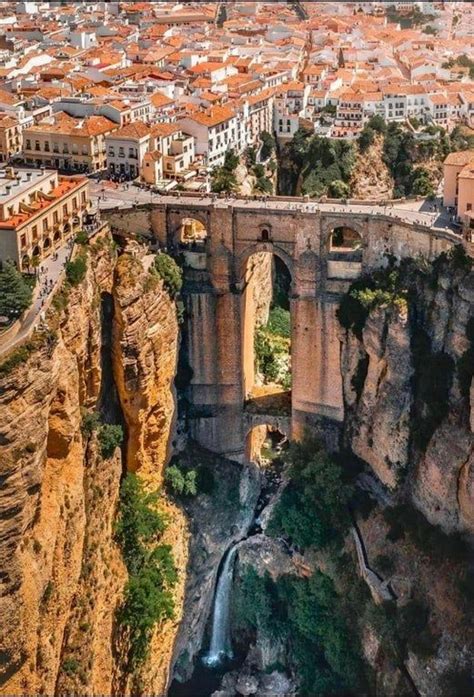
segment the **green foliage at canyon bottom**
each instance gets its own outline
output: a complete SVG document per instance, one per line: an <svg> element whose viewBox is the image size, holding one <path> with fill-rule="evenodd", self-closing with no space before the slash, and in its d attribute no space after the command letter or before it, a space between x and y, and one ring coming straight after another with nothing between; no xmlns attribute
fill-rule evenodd
<svg viewBox="0 0 474 697"><path fill-rule="evenodd" d="M300 681L300 695L339 694L347 690L354 690L358 694L363 693L366 686L364 666L360 657L360 646L340 608L340 599L330 578L317 570L308 578L285 575L274 581L267 573L260 577L252 567L245 567L233 601L233 621L236 631L249 636L258 632L272 638L273 642L285 644L290 665L296 672Z"/></svg>
<svg viewBox="0 0 474 697"><path fill-rule="evenodd" d="M316 439L307 439L303 442L292 443L288 458L290 464L288 472L290 480L284 490L269 522L268 533L274 536L283 536L302 549L312 546L323 547L332 542L341 542L343 536L349 527L350 521L347 505L353 493L353 486L348 482L348 477L335 457L329 455Z"/></svg>
<svg viewBox="0 0 474 697"><path fill-rule="evenodd" d="M125 591L124 601L117 614L118 623L126 630L129 648L128 655L128 667L132 672L149 656L149 644L155 627L164 620L174 618L174 603L172 590L177 580L177 574L170 546L159 542L167 524L166 516L157 508L158 494L146 492L139 478L134 473L128 473L121 486L119 516L116 528L116 538L120 545L129 576Z"/></svg>

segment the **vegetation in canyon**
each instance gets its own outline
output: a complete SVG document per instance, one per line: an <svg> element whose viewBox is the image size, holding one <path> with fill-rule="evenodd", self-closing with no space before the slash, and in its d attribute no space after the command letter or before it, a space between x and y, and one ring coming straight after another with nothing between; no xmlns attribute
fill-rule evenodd
<svg viewBox="0 0 474 697"><path fill-rule="evenodd" d="M289 390L291 386L291 344L290 340L291 332L291 321L289 307L288 293L289 289L288 280L280 265L278 266L274 275L273 288L273 301L266 324L257 326L255 330L254 343L255 364L257 373L261 375L265 383L272 383L281 385L284 390Z"/></svg>
<svg viewBox="0 0 474 697"><path fill-rule="evenodd" d="M287 574L273 580L268 573L261 576L251 566L244 568L233 598L232 618L235 632L242 642L255 640L257 635L285 645L288 664L286 667L295 671L299 679L299 694L308 697L318 694L339 694L347 691L363 693L366 687L365 668L362 661L359 643L340 607L340 598L331 579L326 575L316 570L308 579Z"/></svg>
<svg viewBox="0 0 474 697"><path fill-rule="evenodd" d="M164 252L159 252L155 257L151 271L163 281L165 289L173 300L179 293L182 287L183 279L183 275L182 270L173 258Z"/></svg>
<svg viewBox="0 0 474 697"><path fill-rule="evenodd" d="M278 536L282 535L298 548L305 549L313 545L320 548L334 542L340 543L350 524L350 519L347 506L352 494L352 486L349 482L347 474L335 457L328 454L318 441L309 438L302 442L292 444L287 458L289 466L288 473L290 480L283 492L274 510L267 530L271 535Z"/></svg>
<svg viewBox="0 0 474 697"><path fill-rule="evenodd" d="M307 194L312 197L327 196L337 198L351 197L354 188L359 191L360 183L354 175L357 168L361 168L370 152L376 171L383 184L383 171L387 167L392 179L393 191L386 192L386 198L398 198L408 196L433 196L441 178L443 161L450 152L472 147L474 138L457 125L449 135L442 127L432 125L422 128L417 119L412 119L413 130L402 124L393 122L387 123L380 115L373 115L363 128L355 144L342 139L337 141L314 135L303 129L296 132L292 140L279 151L279 192L286 195ZM371 151L380 141L380 150ZM420 138L413 132L420 129Z"/></svg>
<svg viewBox="0 0 474 697"><path fill-rule="evenodd" d="M346 140L332 140L312 134L300 128L295 134L292 140L280 151L279 172L279 185L281 194L293 195L299 192L314 197L326 195L335 196L342 192L346 195L356 156L356 148Z"/></svg>
<svg viewBox="0 0 474 697"><path fill-rule="evenodd" d="M170 546L159 542L167 526L166 516L158 508L158 493L147 493L140 479L134 473L128 473L122 484L120 492L120 507L115 536L120 544L129 575L125 591L125 600L117 614L117 618L120 624L127 632L129 670L134 671L148 656L150 639L156 625L166 619L171 619L174 615L174 604L172 590L177 580L177 574Z"/></svg>

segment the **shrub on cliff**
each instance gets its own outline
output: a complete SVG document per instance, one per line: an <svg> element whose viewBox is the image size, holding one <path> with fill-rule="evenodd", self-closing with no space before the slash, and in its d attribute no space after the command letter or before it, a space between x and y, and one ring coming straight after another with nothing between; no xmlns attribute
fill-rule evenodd
<svg viewBox="0 0 474 697"><path fill-rule="evenodd" d="M84 435L89 436L100 427L101 423L101 418L99 412L89 412L85 410L82 412L81 429Z"/></svg>
<svg viewBox="0 0 474 697"><path fill-rule="evenodd" d="M21 274L11 262L5 262L0 272L0 315L7 317L10 320L15 320L30 306L32 299L32 289Z"/></svg>
<svg viewBox="0 0 474 697"><path fill-rule="evenodd" d="M182 287L182 271L173 258L165 253L161 252L156 255L153 268L155 273L163 280L164 286L172 299L174 299L179 293Z"/></svg>
<svg viewBox="0 0 474 697"><path fill-rule="evenodd" d="M128 473L121 486L119 516L116 526L116 538L121 546L125 563L130 576L125 589L124 601L117 614L118 621L127 633L129 648L128 657L130 670L137 668L148 656L150 639L157 624L166 619L171 619L174 614L174 603L172 591L177 579L177 575L170 545L160 544L161 537L166 527L166 517L157 507L158 497L156 493L146 492L139 478L134 473Z"/></svg>
<svg viewBox="0 0 474 697"><path fill-rule="evenodd" d="M65 272L66 270L66 279L71 286L76 286L80 284L85 277L87 270L87 258L85 254L81 254L73 260L66 263Z"/></svg>
<svg viewBox="0 0 474 697"><path fill-rule="evenodd" d="M260 139L262 143L260 154L262 160L267 160L271 155L275 149L275 139L271 134L266 131L262 131L260 134Z"/></svg>
<svg viewBox="0 0 474 697"><path fill-rule="evenodd" d="M110 458L114 453L115 449L121 445L124 436L122 426L115 424L105 424L100 428L98 438L100 447L100 451L103 458Z"/></svg>
<svg viewBox="0 0 474 697"><path fill-rule="evenodd" d="M168 490L173 494L177 496L196 496L198 492L197 489L197 474L196 470L183 471L176 465L167 466L165 473L165 483Z"/></svg>

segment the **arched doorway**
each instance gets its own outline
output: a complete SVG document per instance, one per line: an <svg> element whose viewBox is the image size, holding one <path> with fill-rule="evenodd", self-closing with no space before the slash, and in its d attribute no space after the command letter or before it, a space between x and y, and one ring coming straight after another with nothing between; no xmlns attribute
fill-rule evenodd
<svg viewBox="0 0 474 697"><path fill-rule="evenodd" d="M344 254L351 254L352 256L357 252L362 256L362 239L359 233L350 227L346 226L339 226L334 228L330 236L329 243L329 251Z"/></svg>
<svg viewBox="0 0 474 697"><path fill-rule="evenodd" d="M61 235L60 231L56 231L54 234L53 239L54 244L55 242L55 246L61 239Z"/></svg>
<svg viewBox="0 0 474 697"><path fill-rule="evenodd" d="M43 243L43 250L45 254L48 254L50 252L51 246L51 240L48 238L46 238Z"/></svg>
<svg viewBox="0 0 474 697"><path fill-rule="evenodd" d="M282 408L282 402L286 403L285 412L291 404L291 324L290 303L292 280L291 273L287 264L277 250L270 247L269 252L265 248L255 250L244 260L241 270L242 304L242 356L243 398L261 406L265 413L271 413L273 401Z"/></svg>
<svg viewBox="0 0 474 697"><path fill-rule="evenodd" d="M205 244L207 236L207 232L206 228L202 222L193 218L184 218L181 223L179 237L179 241L181 245L192 246Z"/></svg>

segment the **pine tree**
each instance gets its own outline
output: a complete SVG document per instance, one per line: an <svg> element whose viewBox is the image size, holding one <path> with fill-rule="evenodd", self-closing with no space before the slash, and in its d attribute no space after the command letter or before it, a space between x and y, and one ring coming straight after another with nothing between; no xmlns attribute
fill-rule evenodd
<svg viewBox="0 0 474 697"><path fill-rule="evenodd" d="M25 281L21 274L11 262L5 262L0 273L0 315L5 316L12 320L20 316L23 311L28 308L31 303L32 297L32 290Z"/></svg>

